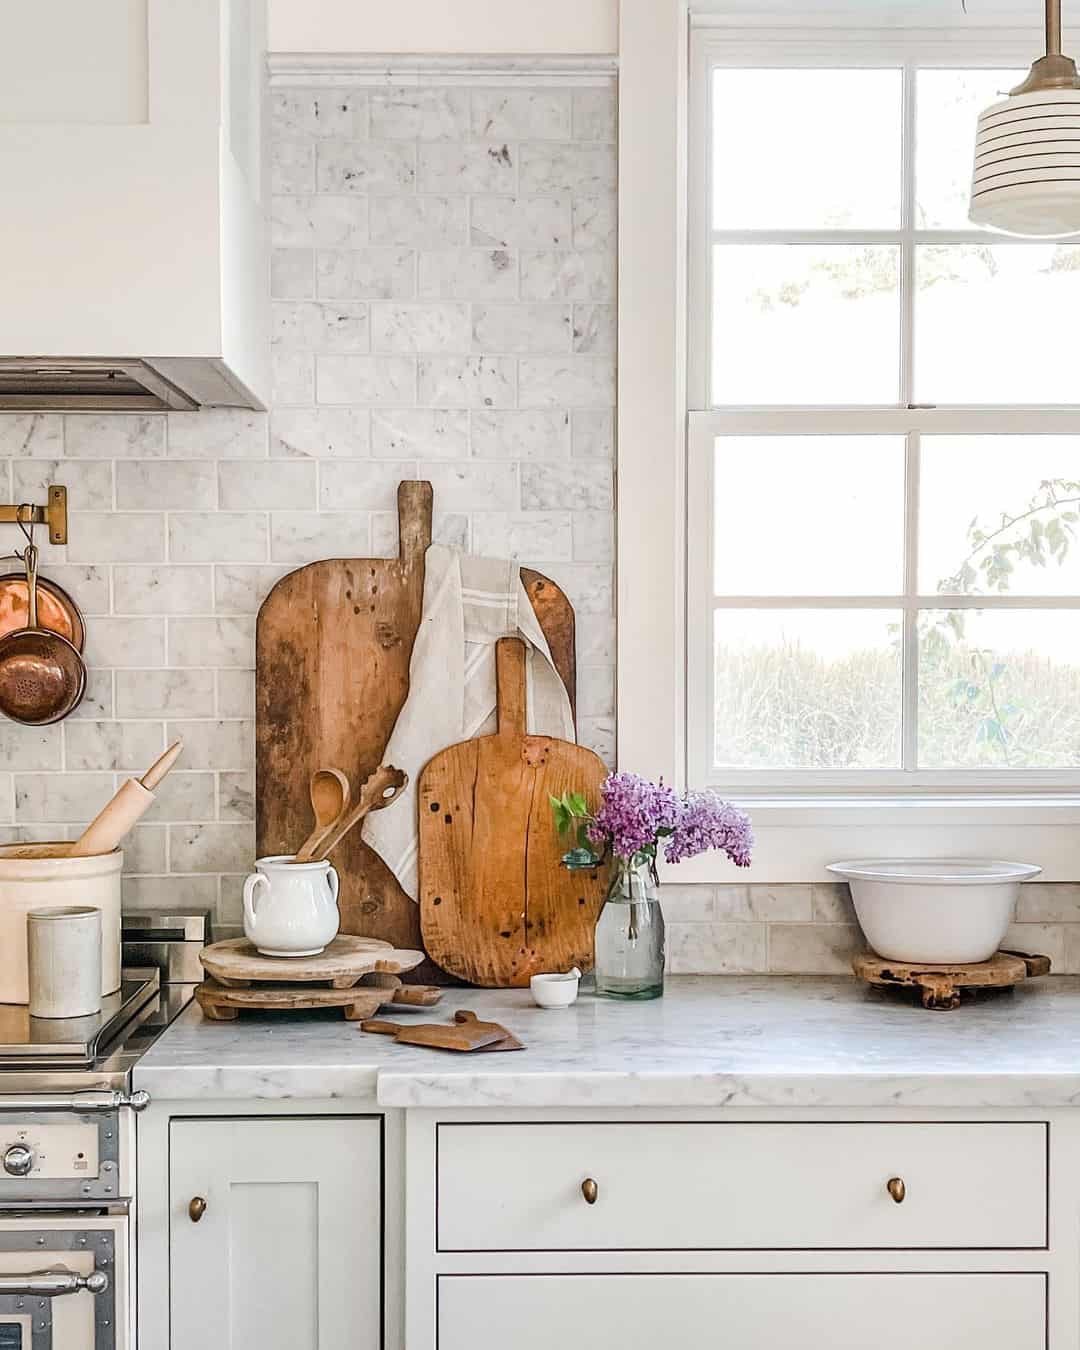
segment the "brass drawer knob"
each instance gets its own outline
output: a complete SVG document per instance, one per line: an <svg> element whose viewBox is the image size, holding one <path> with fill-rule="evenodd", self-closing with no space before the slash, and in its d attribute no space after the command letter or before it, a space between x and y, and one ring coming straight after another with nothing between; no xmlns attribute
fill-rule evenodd
<svg viewBox="0 0 1080 1350"><path fill-rule="evenodd" d="M188 1211L191 1222L198 1223L206 1212L207 1206L206 1200L200 1196L195 1196L189 1201Z"/></svg>
<svg viewBox="0 0 1080 1350"><path fill-rule="evenodd" d="M596 1203L598 1196L598 1184L593 1178L587 1178L581 1185L582 1194L587 1204L592 1205Z"/></svg>
<svg viewBox="0 0 1080 1350"><path fill-rule="evenodd" d="M887 1182L887 1191L895 1203L899 1204L904 1201L906 1194L906 1187L902 1178L894 1177Z"/></svg>

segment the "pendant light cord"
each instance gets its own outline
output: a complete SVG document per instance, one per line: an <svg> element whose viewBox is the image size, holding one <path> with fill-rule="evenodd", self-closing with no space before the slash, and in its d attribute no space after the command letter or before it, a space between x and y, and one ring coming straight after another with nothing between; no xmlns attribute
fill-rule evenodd
<svg viewBox="0 0 1080 1350"><path fill-rule="evenodd" d="M1046 0L1046 47L1048 55L1062 55L1062 37L1061 0Z"/></svg>

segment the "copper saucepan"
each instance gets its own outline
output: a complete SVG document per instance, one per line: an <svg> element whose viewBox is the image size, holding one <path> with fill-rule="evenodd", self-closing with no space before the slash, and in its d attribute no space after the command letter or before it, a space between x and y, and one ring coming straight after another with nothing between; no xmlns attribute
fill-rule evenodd
<svg viewBox="0 0 1080 1350"><path fill-rule="evenodd" d="M37 595L38 549L30 542L24 552L28 591L28 626L0 637L0 712L15 721L30 725L47 725L66 718L81 703L86 687L86 668L78 651L64 636L38 626Z"/></svg>

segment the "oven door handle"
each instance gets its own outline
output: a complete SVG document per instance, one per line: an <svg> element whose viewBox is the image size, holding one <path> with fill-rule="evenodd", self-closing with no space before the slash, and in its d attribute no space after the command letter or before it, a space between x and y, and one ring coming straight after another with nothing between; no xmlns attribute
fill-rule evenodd
<svg viewBox="0 0 1080 1350"><path fill-rule="evenodd" d="M3 1094L0 1098L0 1106L6 1114L15 1111L33 1112L52 1111L73 1111L79 1113L97 1113L113 1111L125 1106L137 1112L144 1110L151 1102L150 1094L146 1091L139 1089L130 1093L114 1090L87 1090L66 1095L50 1094L19 1096Z"/></svg>
<svg viewBox="0 0 1080 1350"><path fill-rule="evenodd" d="M109 1285L108 1277L103 1271L97 1270L86 1276L61 1268L48 1271L18 1275L0 1275L0 1295L16 1295L54 1297L85 1291L97 1295L105 1292Z"/></svg>

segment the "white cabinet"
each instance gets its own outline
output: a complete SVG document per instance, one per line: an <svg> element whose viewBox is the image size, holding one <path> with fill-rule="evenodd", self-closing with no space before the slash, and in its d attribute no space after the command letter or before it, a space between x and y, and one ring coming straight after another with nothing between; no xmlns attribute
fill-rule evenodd
<svg viewBox="0 0 1080 1350"><path fill-rule="evenodd" d="M382 1155L380 1118L322 1117L280 1117L172 1119L169 1126L169 1232L170 1350L345 1350L378 1350L382 1343L381 1273Z"/></svg>
<svg viewBox="0 0 1080 1350"><path fill-rule="evenodd" d="M439 1280L438 1350L546 1350L565 1341L569 1331L575 1343L626 1350L654 1350L658 1346L679 1346L681 1350L863 1350L907 1350L925 1338L949 1350L1044 1350L1047 1282L1043 1274L701 1274L446 1276Z"/></svg>

